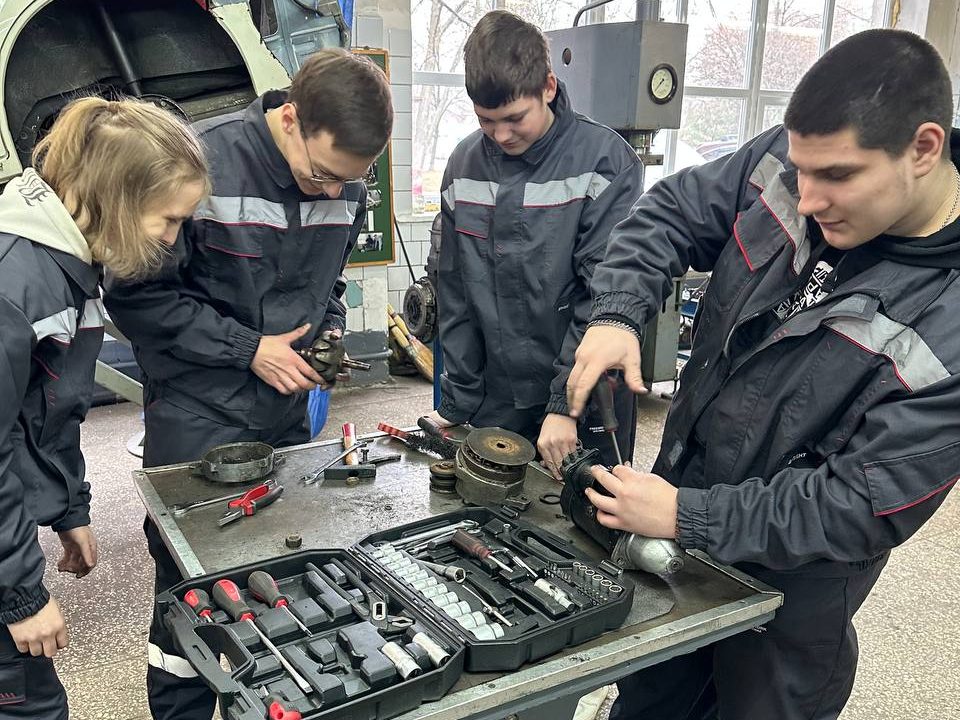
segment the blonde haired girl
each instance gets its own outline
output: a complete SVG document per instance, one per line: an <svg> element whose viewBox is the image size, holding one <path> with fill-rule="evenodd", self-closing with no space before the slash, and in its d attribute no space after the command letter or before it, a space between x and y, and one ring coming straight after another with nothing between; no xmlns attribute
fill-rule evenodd
<svg viewBox="0 0 960 720"><path fill-rule="evenodd" d="M173 245L181 224L209 191L207 168L200 143L184 123L161 109L142 102L85 98L69 104L34 152L34 166L8 183L0 197L0 668L0 718L66 719L66 696L50 659L67 644L66 626L57 604L43 585L44 558L37 537L37 526L51 526L65 548L57 569L81 577L94 568L97 558L96 540L89 528L90 487L84 480L84 465L79 443L79 427L88 407L104 325L99 289L101 266L121 278L146 277L159 268L166 248Z"/></svg>

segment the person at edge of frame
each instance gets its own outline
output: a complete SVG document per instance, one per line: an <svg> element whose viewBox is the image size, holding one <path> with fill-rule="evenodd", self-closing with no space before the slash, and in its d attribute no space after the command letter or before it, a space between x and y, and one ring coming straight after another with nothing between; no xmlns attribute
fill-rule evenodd
<svg viewBox="0 0 960 720"><path fill-rule="evenodd" d="M632 388L641 387L638 332L687 268L713 272L697 317L692 351L667 420L658 457L650 474L623 467L593 473L611 497L589 491L599 522L611 528L677 541L681 547L705 552L784 592L784 603L763 632L742 633L622 679L611 719L831 720L839 716L853 688L859 650L852 618L873 588L893 549L914 534L938 509L956 480L960 456L960 184L960 131L952 128L951 82L943 61L928 41L905 31L869 30L844 40L822 56L801 79L789 102L783 124L756 137L729 157L666 177L648 192L612 234L606 258L595 271L593 314L568 382L571 412L581 412L592 386L608 368L622 368Z"/></svg>
<svg viewBox="0 0 960 720"><path fill-rule="evenodd" d="M80 426L90 405L104 322L99 288L102 267L122 278L144 277L159 270L163 257L174 243L180 226L210 189L206 163L200 143L188 126L155 105L133 100L111 101L89 96L64 106L49 132L33 149L32 166L7 183L0 198L0 519L0 720L67 720L69 702L52 660L68 643L68 627L60 607L43 582L45 559L38 538L38 526L50 527L58 536L64 551L56 570L83 578L95 568L98 559L97 542L90 524L91 486L85 479L85 464L80 445Z"/></svg>
<svg viewBox="0 0 960 720"><path fill-rule="evenodd" d="M345 329L344 269L365 221L366 189L362 179L386 146L393 124L390 88L383 71L366 58L338 48L320 50L305 60L287 91L270 90L241 111L198 123L198 131L208 150L214 191L184 226L175 257L158 279L140 283L111 282L104 301L113 320L131 342L144 378L144 467L197 460L214 445L243 441L260 441L279 448L309 441L306 409L309 390L326 384L295 349L309 347L317 337L340 337ZM210 720L217 699L175 647L171 636L155 611L148 646L147 692L154 720ZM150 552L156 562L156 590L158 594L181 580L181 574L150 518L143 524Z"/></svg>
<svg viewBox="0 0 960 720"><path fill-rule="evenodd" d="M625 216L642 191L643 168L635 152L619 134L574 111L565 88L552 71L547 40L539 28L506 11L492 11L481 18L467 40L464 53L466 87L481 128L460 143L449 159L442 183L442 232L438 272L438 320L444 367L441 405L427 416L443 428L467 422L476 427L498 426L521 434L536 445L545 468L559 480L561 460L578 446L596 447L611 466L617 457L597 413L592 412L579 423L568 414L564 387L576 347L585 329L591 305L590 282L614 224ZM618 444L627 461L632 457L636 424L636 396L622 382L614 391Z"/></svg>

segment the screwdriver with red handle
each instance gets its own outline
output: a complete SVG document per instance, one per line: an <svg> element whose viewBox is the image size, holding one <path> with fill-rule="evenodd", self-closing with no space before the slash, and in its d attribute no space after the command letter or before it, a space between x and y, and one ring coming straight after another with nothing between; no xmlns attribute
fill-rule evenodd
<svg viewBox="0 0 960 720"><path fill-rule="evenodd" d="M272 608L283 608L290 617L307 635L314 635L292 611L289 606L289 599L281 593L275 579L265 571L258 570L251 573L248 578L247 585L248 589L254 598Z"/></svg>
<svg viewBox="0 0 960 720"><path fill-rule="evenodd" d="M301 720L302 716L299 711L287 709L284 704L283 698L276 694L269 694L264 701L267 707L269 720Z"/></svg>
<svg viewBox="0 0 960 720"><path fill-rule="evenodd" d="M277 659L280 664L292 678L304 694L315 692L313 688L282 654L260 629L254 621L255 616L252 610L242 599L238 586L232 581L228 579L221 579L214 584L212 594L214 602L229 614L235 622L248 621L264 645Z"/></svg>
<svg viewBox="0 0 960 720"><path fill-rule="evenodd" d="M511 572L511 568L498 559L493 553L493 551L480 540L467 533L462 530L457 530L453 535L451 539L452 544L466 553L481 560L488 559L492 561L501 569L506 572Z"/></svg>
<svg viewBox="0 0 960 720"><path fill-rule="evenodd" d="M214 607L207 592L201 589L191 589L185 594L183 599L186 604L191 607L196 615L207 622L214 622L212 615Z"/></svg>

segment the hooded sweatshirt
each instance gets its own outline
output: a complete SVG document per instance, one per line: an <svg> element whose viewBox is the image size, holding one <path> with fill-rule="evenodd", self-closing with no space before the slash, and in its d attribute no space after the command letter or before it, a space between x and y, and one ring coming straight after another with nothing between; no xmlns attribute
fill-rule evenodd
<svg viewBox="0 0 960 720"><path fill-rule="evenodd" d="M37 538L37 525L47 525L60 532L89 524L89 486L84 480L84 464L79 445L79 428L88 408L103 331L103 313L99 298L99 269L92 261L89 247L57 195L31 168L8 184L0 197L0 622L7 624L35 615L50 598L42 583L44 560Z"/></svg>

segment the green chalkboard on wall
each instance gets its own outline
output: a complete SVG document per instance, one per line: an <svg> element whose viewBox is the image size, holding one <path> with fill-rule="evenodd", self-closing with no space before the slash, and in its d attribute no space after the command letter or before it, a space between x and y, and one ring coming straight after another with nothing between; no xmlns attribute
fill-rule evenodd
<svg viewBox="0 0 960 720"><path fill-rule="evenodd" d="M391 146L389 142L386 149L371 169L367 179L368 193L368 206L366 223L360 235L357 246L351 255L348 266L354 267L391 264L395 261L394 248ZM389 64L388 53L385 49L365 48L352 48L352 52L367 57L383 69L389 79Z"/></svg>

